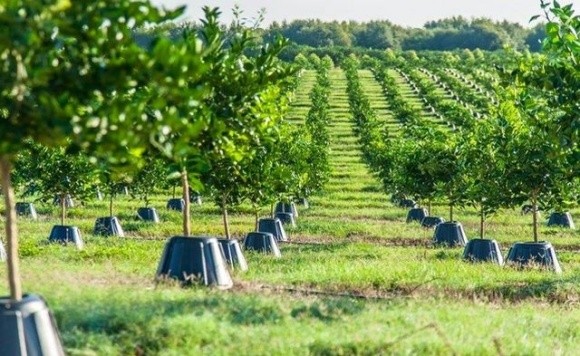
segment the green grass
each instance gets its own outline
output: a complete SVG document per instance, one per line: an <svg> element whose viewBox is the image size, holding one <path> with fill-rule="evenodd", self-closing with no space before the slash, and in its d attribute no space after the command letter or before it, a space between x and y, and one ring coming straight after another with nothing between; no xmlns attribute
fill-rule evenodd
<svg viewBox="0 0 580 356"><path fill-rule="evenodd" d="M58 301L52 305L62 329L69 330L64 336L70 354L132 354L139 349L166 355L197 354L225 355L230 354L286 355L385 354L434 354L447 355L453 352L464 354L498 354L498 349L507 354L543 354L548 350L564 354L575 353L579 334L578 326L580 310L562 306L551 306L544 304L500 304L455 300L399 298L374 300L294 294L281 296L266 289L249 291L217 292L201 289L177 289L169 287L150 289L124 287L91 289L75 293L61 289L59 294L49 293Z"/></svg>
<svg viewBox="0 0 580 356"><path fill-rule="evenodd" d="M58 223L57 209L51 205L36 204L41 217L38 221L19 219L24 291L45 296L56 317L68 355L122 355L140 353L170 355L197 354L325 355L426 354L575 354L580 343L580 232L546 227L542 218L541 237L555 245L563 271L561 275L542 270L467 263L461 260L462 249L434 248L430 243L433 232L405 222L406 210L394 207L362 162L349 116L344 73L336 69L331 71L330 115L331 176L325 194L310 199L311 209L301 209L297 227L289 230L291 242L281 245L282 259L255 253L245 253L250 269L245 273L234 272L235 288L225 292L202 287L181 288L172 284L155 284L154 275L166 239L181 234L181 215L164 208L171 192L158 192L150 203L159 210L162 222L156 225L135 221L135 212L143 203L120 196L115 202L115 212L126 230L127 238L106 238L91 235L95 217L107 215L107 203L94 201L70 210L68 224L79 226L86 244L84 251L45 242L52 226ZM531 240L531 217L506 209L490 219L486 232L500 243L504 254L513 242ZM193 235L223 236L220 211L208 200L201 206L192 206ZM289 116L298 125L307 111L315 72L306 71ZM243 205L231 211L231 228L234 236L241 239L254 228L250 206ZM378 109L382 120L393 120L370 72L363 72L363 84L371 93L371 104ZM477 210L467 207L455 211L469 238L476 238L479 224ZM8 294L5 266L0 267L0 295ZM432 214L447 217L445 202L436 202ZM263 207L262 216L270 209ZM580 216L577 208L572 215Z"/></svg>

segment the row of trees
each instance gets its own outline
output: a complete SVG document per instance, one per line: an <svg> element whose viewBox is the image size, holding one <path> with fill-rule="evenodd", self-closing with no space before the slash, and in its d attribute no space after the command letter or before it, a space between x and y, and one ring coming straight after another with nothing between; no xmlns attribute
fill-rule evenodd
<svg viewBox="0 0 580 356"><path fill-rule="evenodd" d="M257 225L261 209L267 205L273 206L276 201L290 201L300 198L306 198L321 191L328 178L329 171L328 156L328 96L330 88L328 72L335 65L328 56L316 62L317 74L316 82L310 94L312 105L303 125L296 126L283 122L283 117L299 80L298 76L290 76L279 85L268 88L268 97L261 101L259 107L251 108L251 115L260 116L266 121L270 121L266 129L259 131L259 127L254 128L255 132L252 137L236 136L231 137L236 150L235 154L226 155L220 152L210 151L192 184L211 198L222 210L225 236L231 237L227 211L248 200L254 211ZM51 148L30 142L27 149L17 155L15 167L14 185L24 193L36 193L37 198L46 201L59 196L61 203L61 225L65 220L66 215L65 196L73 196L80 199L94 197L98 188L109 196L109 215L113 217L113 199L123 187L130 186L131 195L140 197L148 207L150 195L157 189L174 186L176 178L183 174L183 166L166 156L152 145L146 148L143 164L130 170L114 169L100 159L95 166L89 162L90 156L67 153L63 147Z"/></svg>
<svg viewBox="0 0 580 356"><path fill-rule="evenodd" d="M146 1L115 0L84 3L56 1L48 7L43 1L10 1L0 8L0 40L3 63L0 67L0 174L5 209L9 281L12 301L21 299L13 175L13 167L20 154L31 154L30 142L42 145L39 150L44 154L31 159L52 159L63 164L54 173L54 191L76 190L71 178L78 165L80 176L90 167L99 174L101 183L117 183L124 177L147 180L140 169L151 165L150 158L159 158L181 178L184 200L189 204L189 186L205 183L217 192L221 202L230 200L231 177L243 177L246 188L255 186L247 177L254 178L247 163L258 159L261 151L281 152L280 137L290 137L279 126L295 69L277 58L288 42L279 37L264 47L254 31L237 20L228 31L219 24L219 9L204 8L204 17L199 32L184 32L178 40L159 36L147 47L139 46L133 38L134 29L176 18L184 10L168 11L158 9ZM183 218L183 235L190 235L189 206L185 206ZM34 167L46 173L41 161ZM77 154L82 158L72 163Z"/></svg>
<svg viewBox="0 0 580 356"><path fill-rule="evenodd" d="M560 60L556 61L548 56L526 56L518 58L513 65L504 67L504 87L496 89L501 99L499 105L488 107L489 113L481 120L461 115L464 119L457 121L455 110L442 105L443 99L434 94L433 84L410 67L405 70L412 72L410 84L418 83L417 93L438 111L442 110L443 117L456 121L457 130L451 131L414 118L416 114L398 103L401 99L393 89L393 82L385 68L375 68L376 77L383 85L394 113L404 125L402 136L394 138L388 135L377 121L370 107L357 103L366 101L358 80L355 61L346 61L344 65L349 81L349 97L353 98L351 107L366 160L372 169L381 179L388 193L406 195L424 202L444 198L450 205L450 218L453 219L453 206L470 204L479 206L482 220L481 233L483 238L483 222L486 216L503 207L511 207L529 201L537 211L538 205L561 211L567 207L578 203L580 188L578 173L578 148L575 142L577 131L573 129L577 123L576 108L568 87L560 88L561 94L544 81L539 86L539 75L550 69L550 80L573 80L570 72L579 68L573 63L575 49L570 45L568 52L561 51L559 56L568 56L568 62ZM556 16L569 16L571 8L555 8L552 13ZM534 213L534 237L537 241L537 219Z"/></svg>

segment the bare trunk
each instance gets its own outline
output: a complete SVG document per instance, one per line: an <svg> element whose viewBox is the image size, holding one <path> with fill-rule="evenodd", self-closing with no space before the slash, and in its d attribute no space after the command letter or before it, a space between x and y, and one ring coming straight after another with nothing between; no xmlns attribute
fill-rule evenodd
<svg viewBox="0 0 580 356"><path fill-rule="evenodd" d="M480 238L483 239L485 234L484 227L485 229L484 221L485 223L485 216L483 203L480 208Z"/></svg>
<svg viewBox="0 0 580 356"><path fill-rule="evenodd" d="M538 211L537 204L537 198L535 192L532 196L532 206L533 212L532 210L533 218L533 233L534 241L537 242L538 240L538 226L537 215Z"/></svg>
<svg viewBox="0 0 580 356"><path fill-rule="evenodd" d="M176 187L174 184L173 189L173 195L172 196L174 200L176 196Z"/></svg>
<svg viewBox="0 0 580 356"><path fill-rule="evenodd" d="M432 202L430 198L428 201L428 216L432 216L431 212L432 208Z"/></svg>
<svg viewBox="0 0 580 356"><path fill-rule="evenodd" d="M61 225L65 226L66 212L66 196L65 194L61 194L60 197L61 219Z"/></svg>
<svg viewBox="0 0 580 356"><path fill-rule="evenodd" d="M14 192L12 186L10 173L12 166L7 156L0 156L0 173L2 181L2 191L4 196L4 200L6 212L6 224L7 250L8 258L7 262L8 272L8 278L10 289L10 298L14 301L20 301L22 298L22 291L20 275L18 249L18 234L16 220L15 201Z"/></svg>
<svg viewBox="0 0 580 356"><path fill-rule="evenodd" d="M274 207L274 203L272 203L271 206L271 218L274 218L275 216L274 209L275 211Z"/></svg>
<svg viewBox="0 0 580 356"><path fill-rule="evenodd" d="M257 208L255 208L255 231L258 231L259 225L259 209Z"/></svg>
<svg viewBox="0 0 580 356"><path fill-rule="evenodd" d="M453 204L450 204L450 222L454 221L453 218L454 208Z"/></svg>
<svg viewBox="0 0 580 356"><path fill-rule="evenodd" d="M223 193L222 198L222 212L224 228L225 234L227 239L230 239L230 233L228 217L227 206L227 195Z"/></svg>
<svg viewBox="0 0 580 356"><path fill-rule="evenodd" d="M112 189L110 193L109 206L109 217L113 218L113 202L114 194Z"/></svg>
<svg viewBox="0 0 580 356"><path fill-rule="evenodd" d="M182 172L182 177L181 175L182 180L183 198L185 203L183 211L183 230L184 236L190 236L191 232L190 213L189 185L188 180L187 170L184 168Z"/></svg>

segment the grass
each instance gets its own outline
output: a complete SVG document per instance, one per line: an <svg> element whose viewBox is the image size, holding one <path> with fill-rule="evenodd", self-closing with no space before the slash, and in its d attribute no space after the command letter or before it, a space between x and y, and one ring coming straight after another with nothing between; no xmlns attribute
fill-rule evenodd
<svg viewBox="0 0 580 356"><path fill-rule="evenodd" d="M136 221L134 212L143 204L123 195L116 200L115 210L126 232L127 238L105 238L91 235L96 217L107 215L107 202L92 201L70 210L68 224L80 227L86 245L84 250L45 243L52 225L59 223L55 206L38 204L39 221L19 220L24 291L43 295L55 314L68 355L185 354L335 355L416 354L574 354L580 341L580 232L541 226L541 237L555 245L563 271L561 275L538 269L521 269L468 263L461 260L462 249L434 248L430 243L433 232L405 222L407 210L394 207L361 161L349 118L344 72L331 70L331 164L333 169L325 194L311 199L311 209L301 209L297 227L289 230L291 242L281 245L282 259L247 251L248 273L234 273L235 288L224 292L202 287L181 288L170 283L156 284L153 279L166 238L181 234L181 215L164 208L171 192L158 192L150 203L157 208L163 223L154 225ZM504 254L515 241L530 241L531 217L506 209L490 219L487 232L501 244ZM223 236L220 212L209 200L192 208L193 235ZM299 125L309 104L308 95L315 73L306 71L289 116ZM231 211L231 230L238 239L254 229L250 206L243 205ZM364 72L363 84L372 94L370 103L380 109L380 117L396 126L377 85L370 73ZM476 237L479 222L476 210L466 206L456 212L470 239ZM0 294L8 294L5 266L0 267ZM436 202L432 213L447 217L447 208L443 202ZM406 95L419 105L418 99L410 90ZM571 211L577 218L580 210Z"/></svg>
<svg viewBox="0 0 580 356"><path fill-rule="evenodd" d="M199 288L187 289L168 287L148 289L125 286L121 288L108 287L83 291L68 291L61 288L59 294L47 292L55 301L52 306L62 330L67 330L63 338L71 355L96 354L130 354L145 350L149 353L166 355L197 354L225 355L230 354L282 355L393 354L498 354L498 349L507 354L544 354L548 349L556 353L571 354L577 348L579 313L578 309L541 303L502 304L432 298L419 299L399 298L380 300L364 300L340 297L311 296L298 294L280 295L263 289L258 291L236 290L224 293Z"/></svg>

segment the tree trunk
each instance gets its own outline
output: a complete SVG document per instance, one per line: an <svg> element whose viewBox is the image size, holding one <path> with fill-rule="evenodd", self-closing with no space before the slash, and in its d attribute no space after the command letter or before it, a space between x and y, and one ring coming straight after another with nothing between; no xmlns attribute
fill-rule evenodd
<svg viewBox="0 0 580 356"><path fill-rule="evenodd" d="M224 228L225 234L227 239L230 239L230 233L228 217L227 206L227 195L223 193L222 198L222 212Z"/></svg>
<svg viewBox="0 0 580 356"><path fill-rule="evenodd" d="M432 202L430 198L428 201L428 216L432 216L431 212L432 208Z"/></svg>
<svg viewBox="0 0 580 356"><path fill-rule="evenodd" d="M185 205L183 211L183 230L184 236L190 236L191 232L190 213L189 185L188 180L187 170L184 168L181 175L182 181L183 197Z"/></svg>
<svg viewBox="0 0 580 356"><path fill-rule="evenodd" d="M10 298L14 301L20 301L22 298L22 291L20 275L18 249L18 233L17 229L14 192L12 187L11 178L11 164L7 156L0 156L0 169L2 192L4 196L4 200L6 212L6 226L5 226L7 241L7 254L8 280L10 288Z"/></svg>
<svg viewBox="0 0 580 356"><path fill-rule="evenodd" d="M532 211L533 217L533 233L534 241L537 242L538 240L538 226L537 215L538 211L537 204L537 199L536 194L532 194L532 205L533 213Z"/></svg>
<svg viewBox="0 0 580 356"><path fill-rule="evenodd" d="M257 208L255 208L255 231L258 231L259 225L259 209Z"/></svg>
<svg viewBox="0 0 580 356"><path fill-rule="evenodd" d="M485 218L484 208L483 204L480 207L480 238L483 239L485 234L484 228L486 227L484 226Z"/></svg>
<svg viewBox="0 0 580 356"><path fill-rule="evenodd" d="M61 225L65 226L66 210L66 195L64 194L60 194L60 199L61 217Z"/></svg>
<svg viewBox="0 0 580 356"><path fill-rule="evenodd" d="M173 196L172 196L174 200L176 196L176 187L174 184L173 189Z"/></svg>
<svg viewBox="0 0 580 356"><path fill-rule="evenodd" d="M453 218L453 211L454 207L453 204L450 204L450 222L454 221Z"/></svg>
<svg viewBox="0 0 580 356"><path fill-rule="evenodd" d="M275 203L271 203L271 218L274 218L275 216L274 209L275 211L274 204Z"/></svg>
<svg viewBox="0 0 580 356"><path fill-rule="evenodd" d="M109 201L109 217L113 218L113 200L114 196L113 189L111 189Z"/></svg>

